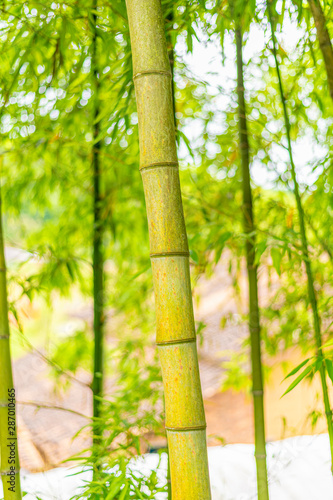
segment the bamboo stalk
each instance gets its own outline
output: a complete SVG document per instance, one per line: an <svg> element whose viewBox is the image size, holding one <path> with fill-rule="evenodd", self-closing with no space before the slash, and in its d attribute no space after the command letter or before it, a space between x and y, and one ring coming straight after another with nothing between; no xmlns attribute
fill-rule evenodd
<svg viewBox="0 0 333 500"><path fill-rule="evenodd" d="M271 29L273 46L273 54L275 62L279 85L279 90L282 103L287 140L292 179L294 184L294 192L299 219L303 261L306 269L308 289L308 297L312 308L317 357L321 359L323 355L322 348L322 339L319 314L314 285L311 262L309 254L307 236L304 213L296 174L296 170L294 162L290 132L290 123L279 64L277 56L276 40L273 21L270 4L270 0L267 2L269 21ZM330 404L327 386L325 365L322 363L319 371L320 373L323 396L326 417L330 444L331 458L331 469L333 474L333 429L332 412Z"/></svg>
<svg viewBox="0 0 333 500"><path fill-rule="evenodd" d="M315 23L317 35L317 39L323 56L327 76L328 84L330 95L333 101L333 49L326 23L325 15L321 5L320 0L307 0Z"/></svg>
<svg viewBox="0 0 333 500"><path fill-rule="evenodd" d="M162 11L160 0L127 0L127 6L133 58L133 70L137 101L140 147L140 168L142 175L147 209L156 310L157 338L165 395L166 423L170 460L172 495L173 500L207 500L211 498L209 481L204 411L199 373L190 279L188 247L181 195L176 147L173 111L170 67L167 50Z"/></svg>
<svg viewBox="0 0 333 500"><path fill-rule="evenodd" d="M239 147L241 159L242 173L243 199L244 231L247 236L246 243L246 253L249 293L249 325L251 348L251 355L253 394L255 438L255 453L257 473L258 500L268 500L269 496L267 476L264 407L264 398L261 355L260 321L258 299L258 290L257 267L255 260L255 228L253 210L252 193L250 179L250 166L248 132L244 91L243 62L242 46L243 40L241 27L235 29L237 62L237 84L239 129Z"/></svg>
<svg viewBox="0 0 333 500"><path fill-rule="evenodd" d="M167 458L168 462L167 471L167 500L172 500L172 496L171 481L170 464L170 460L169 451L167 448Z"/></svg>
<svg viewBox="0 0 333 500"><path fill-rule="evenodd" d="M12 372L10 348L10 342L9 338L10 334L8 316L7 290L6 275L6 265L4 251L4 246L2 220L2 202L0 193L0 368L1 372L0 377L0 431L1 453L1 476L5 500L21 500L21 495L17 441L15 395Z"/></svg>
<svg viewBox="0 0 333 500"><path fill-rule="evenodd" d="M101 398L103 391L103 349L104 337L104 298L103 265L104 261L103 252L103 223L101 209L102 198L101 193L101 175L100 158L101 142L99 141L93 145L92 158L92 170L94 191L93 206L94 219L93 234L93 283L94 321L93 325L94 331L94 370L92 387L93 395L93 416L94 420L93 431L93 448L100 445L102 432L100 423L101 415ZM100 133L100 122L96 120L100 112L99 105L99 80L97 56L97 36L96 32L97 20L97 0L94 0L92 14L94 30L92 41L92 76L94 92L93 133L94 142Z"/></svg>
<svg viewBox="0 0 333 500"><path fill-rule="evenodd" d="M172 40L171 30L167 31L167 45L169 61L170 65L171 77L172 97L173 111L175 130L177 130L176 108L175 93L174 66L175 68L175 52ZM172 490L171 479L170 464L170 460L169 449L168 452L168 458L167 481L167 500L172 500ZM171 10L169 14L166 18L169 23L173 25L174 19L173 5L171 5Z"/></svg>

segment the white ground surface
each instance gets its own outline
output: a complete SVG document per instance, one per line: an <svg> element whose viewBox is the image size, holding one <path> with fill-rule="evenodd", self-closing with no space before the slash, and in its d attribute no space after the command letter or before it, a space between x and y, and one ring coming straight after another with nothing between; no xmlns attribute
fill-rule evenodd
<svg viewBox="0 0 333 500"><path fill-rule="evenodd" d="M330 462L329 443L327 435L303 436L267 444L269 478L270 500L333 500L333 480L330 470ZM212 490L212 500L256 500L256 488L255 463L253 455L254 449L252 445L235 444L222 447L210 447L208 451ZM29 492L24 500L35 500L37 495L44 500L69 500L71 496L79 492L83 482L90 479L90 475L87 471L80 474L73 475L81 470L77 468L57 468L44 473L33 474L22 471L22 489ZM144 473L156 467L158 462L158 457L155 453L138 458L134 467ZM162 460L161 479L165 476L166 460Z"/></svg>

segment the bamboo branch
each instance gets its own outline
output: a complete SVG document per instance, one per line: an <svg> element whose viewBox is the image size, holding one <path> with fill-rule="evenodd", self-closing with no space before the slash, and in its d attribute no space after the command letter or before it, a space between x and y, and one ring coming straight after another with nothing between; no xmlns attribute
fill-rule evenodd
<svg viewBox="0 0 333 500"><path fill-rule="evenodd" d="M36 409L41 409L58 410L65 411L76 415L87 419L91 419L92 418L80 412L67 408L57 405L50 405L43 403L36 402L30 401L17 401L18 406L19 405L36 407Z"/></svg>

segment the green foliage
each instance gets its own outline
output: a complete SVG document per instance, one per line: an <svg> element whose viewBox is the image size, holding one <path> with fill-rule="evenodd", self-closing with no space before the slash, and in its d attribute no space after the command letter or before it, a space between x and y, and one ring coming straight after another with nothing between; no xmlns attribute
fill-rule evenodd
<svg viewBox="0 0 333 500"><path fill-rule="evenodd" d="M91 153L99 141L102 182L101 218L105 228L103 246L105 256L106 368L115 389L103 402L103 444L97 455L101 470L100 480L91 484L83 495L93 498L152 498L160 491L154 474L146 480L129 471L130 456L142 451L140 438L149 430L160 431L163 415L158 363L151 347L154 330L152 287L145 205L138 166L139 144L126 9L124 1L99 2L94 12L91 2L7 2L1 7L0 42L0 126L2 137L0 149L1 180L7 243L28 251L27 261L9 271L10 309L18 324L25 321L18 302L26 296L32 303L42 296L51 302L58 293L70 297L77 292L85 300L92 295L93 184L91 174ZM267 355L273 356L298 345L306 359L287 375L293 378L286 394L305 379L311 379L322 365L333 382L333 366L329 343L324 344L323 359L314 359L313 327L299 232L299 219L291 192L293 185L289 169L278 87L267 30L266 5L253 1L183 2L163 1L166 31L175 50L175 88L177 127L183 200L190 248L192 279L195 284L201 275L211 276L216 266L222 263L233 279L235 294L239 294L246 238L256 237L256 263L268 282L261 312L263 345ZM333 159L332 109L323 62L307 2L271 2L278 41L278 55L290 117L290 135L298 149L310 142L316 154L305 165L297 165L301 175L300 190L308 230L309 252L325 343L332 335L333 243ZM243 233L236 97L222 81L216 86L193 75L183 60L181 46L195 55L196 44L204 39L211 44L221 35L224 59L232 59L229 41L239 23L245 34L245 47L258 28L266 35L264 47L245 62L246 96L253 172L259 167L267 181L252 183L257 231L248 237ZM75 376L78 369L92 369L92 338L90 322L85 330L61 339L53 331L49 354L58 383L64 383L63 371ZM225 388L249 387L247 343L225 365ZM93 35L97 35L98 82L98 116L93 120L96 99L91 59ZM292 52L285 44L284 30L289 26L299 30L299 41ZM332 27L331 2L322 2L330 31ZM205 338L205 326L200 322L196 330L201 342ZM94 123L100 125L98 138L91 133ZM91 468L97 456L95 449L87 463ZM197 138L188 133L198 129ZM93 22L93 14L97 15L97 28Z"/></svg>
<svg viewBox="0 0 333 500"><path fill-rule="evenodd" d="M61 339L60 343L54 347L50 357L51 361L57 366L62 367L72 373L75 374L78 369L90 369L92 346L92 341L87 338L87 332L85 331L78 330L64 339ZM59 374L59 370L56 370L55 375Z"/></svg>
<svg viewBox="0 0 333 500"><path fill-rule="evenodd" d="M84 470L91 468L97 472L93 481L88 484L80 494L78 498L109 498L125 499L132 498L155 498L156 493L166 491L166 485L161 483L157 476L158 471L154 471L147 477L135 470L135 456L141 453L145 442L145 435L149 432L162 433L163 413L160 408L161 398L161 381L160 374L156 361L156 353L152 352L151 347L138 338L119 341L116 346L108 351L107 365L111 371L111 378L113 385L112 396L105 398L101 398L101 416L97 424L104 439L93 447L89 456L77 456L76 460L84 466ZM91 424L94 429L96 418Z"/></svg>
<svg viewBox="0 0 333 500"><path fill-rule="evenodd" d="M232 353L230 360L223 363L223 366L226 370L226 377L222 384L223 390L227 390L244 391L249 392L251 387L250 379L248 373L248 356L243 353Z"/></svg>

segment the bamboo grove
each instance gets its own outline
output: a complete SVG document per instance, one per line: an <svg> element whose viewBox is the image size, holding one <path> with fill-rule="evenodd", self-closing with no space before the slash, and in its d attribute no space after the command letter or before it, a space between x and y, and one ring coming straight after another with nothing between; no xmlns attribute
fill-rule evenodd
<svg viewBox="0 0 333 500"><path fill-rule="evenodd" d="M210 484L205 409L199 370L201 341L205 342L206 325L197 319L201 283L220 269L232 280L231 293L237 303L245 303L240 322L246 325L248 336L221 371L220 388L249 388L252 404L258 500L269 500L270 472L266 457L269 406L265 395L266 373L279 357L289 362L289 352L297 352L297 364L289 363L284 384L286 395L305 383L320 380L321 396L310 418L329 436L331 459L333 465L332 384L333 380L332 337L333 238L330 229L332 219L333 3L329 0L256 1L232 0L203 1L133 0L40 2L5 2L0 9L0 90L1 94L0 199L0 429L1 473L4 500L21 500L17 422L22 402L15 400L15 377L12 372L20 348L36 354L40 345L55 382L63 390L75 380L91 393L90 448L74 458L92 471L92 478L78 498L101 499L157 498L203 500L213 498ZM23 303L62 316L61 299L74 302L78 296L85 307L84 321L66 337L58 336L52 323L50 341L41 330L27 335ZM167 484L160 484L156 471L140 479L131 468L131 458L149 451L151 434L162 439L168 459ZM5 250L16 246L26 253L18 265L6 264ZM208 48L215 54L213 71L198 54ZM220 317L220 336L230 317ZM82 379L82 372L89 373L89 383Z"/></svg>

